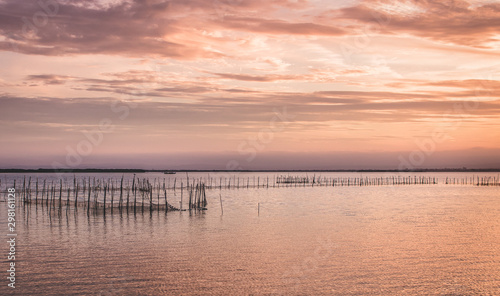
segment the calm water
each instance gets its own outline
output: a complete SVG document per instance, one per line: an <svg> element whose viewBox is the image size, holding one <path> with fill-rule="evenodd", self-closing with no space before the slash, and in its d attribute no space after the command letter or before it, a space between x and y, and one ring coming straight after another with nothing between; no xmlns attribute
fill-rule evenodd
<svg viewBox="0 0 500 296"><path fill-rule="evenodd" d="M439 185L345 187L305 187L207 190L208 210L201 212L151 212L90 214L83 210L65 210L48 213L47 208L18 204L17 215L18 244L16 257L17 279L15 293L7 287L6 272L1 276L0 295L70 295L79 294L108 295L415 295L500 295L500 187L478 187L470 185L443 185L444 176L461 177L473 175L459 173L431 173L441 179ZM13 178L22 179L20 175L6 174L0 176L2 191L13 183ZM6 202L0 204L1 234L6 235ZM186 178L180 175L142 174L138 177L157 178ZM1 243L2 269L6 269L7 243ZM258 175L261 181L276 174L242 174L237 176L248 179ZM122 174L79 174L107 178L120 178ZM58 177L46 174L32 174L32 179ZM395 174L365 174L361 176L391 176ZM175 196L171 193L170 200L180 200L178 189ZM196 178L209 177L205 174L189 174ZM220 209L219 193L223 200L223 216ZM321 176L340 176L333 173L322 173ZM358 178L361 174L344 174ZM69 181L74 175L65 175Z"/></svg>

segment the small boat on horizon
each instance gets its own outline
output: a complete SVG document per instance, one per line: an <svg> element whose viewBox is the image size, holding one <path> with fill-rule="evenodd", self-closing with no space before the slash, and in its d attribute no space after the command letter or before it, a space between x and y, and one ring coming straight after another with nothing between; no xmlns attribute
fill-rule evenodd
<svg viewBox="0 0 500 296"><path fill-rule="evenodd" d="M176 174L176 172L174 171L164 171L164 174Z"/></svg>

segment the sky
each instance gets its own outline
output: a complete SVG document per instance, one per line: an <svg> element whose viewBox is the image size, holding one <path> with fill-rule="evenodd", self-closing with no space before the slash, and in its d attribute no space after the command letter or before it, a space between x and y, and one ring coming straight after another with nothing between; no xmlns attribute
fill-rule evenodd
<svg viewBox="0 0 500 296"><path fill-rule="evenodd" d="M90 168L199 169L371 169L460 168L500 168L500 1L488 0L469 1L289 0L126 0L44 0L34 1L0 0L0 168Z"/></svg>

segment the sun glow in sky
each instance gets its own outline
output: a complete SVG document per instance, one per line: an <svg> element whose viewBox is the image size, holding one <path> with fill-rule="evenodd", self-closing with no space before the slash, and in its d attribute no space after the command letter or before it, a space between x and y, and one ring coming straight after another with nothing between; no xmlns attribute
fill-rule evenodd
<svg viewBox="0 0 500 296"><path fill-rule="evenodd" d="M0 96L1 146L0 167L52 167L55 163L64 167L107 167L225 169L231 161L244 169L304 169L397 168L403 159L413 161L413 167L500 167L500 1L377 1L268 0L76 1L49 0L33 1L1 0L0 5Z"/></svg>

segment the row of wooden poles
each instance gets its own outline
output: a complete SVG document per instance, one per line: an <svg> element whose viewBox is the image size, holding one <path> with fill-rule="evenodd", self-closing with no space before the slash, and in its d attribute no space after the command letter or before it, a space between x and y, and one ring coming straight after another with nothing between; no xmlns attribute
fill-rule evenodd
<svg viewBox="0 0 500 296"><path fill-rule="evenodd" d="M379 177L361 177L357 178L343 177L312 177L281 175L276 177L276 184L284 186L350 186L362 186L403 185L439 184L439 178L424 176L401 176ZM487 177L471 176L473 177L452 178L446 177L444 184L457 184L483 186L500 186L499 177Z"/></svg>
<svg viewBox="0 0 500 296"><path fill-rule="evenodd" d="M275 175L271 181L268 176L262 179L258 176L253 178L227 177L189 178L188 174L178 185L176 178L172 181L169 177L162 180L155 178L152 183L148 178L138 178L134 176L131 180L124 180L123 176L119 179L80 178L74 177L72 182L33 179L24 177L22 186L21 197L23 202L56 206L68 205L72 204L76 207L82 205L88 210L100 208L136 209L141 208L169 210L182 210L184 191L189 194L188 209L205 209L207 205L206 194L206 189L266 188L273 187L340 186L371 186L396 185L439 184L439 179L435 177L421 176L354 177L336 177ZM499 177L489 177L471 176L473 177L451 178L447 177L443 183L482 186L500 186ZM168 202L168 193L171 189L176 196L176 190L180 190L180 197L179 208Z"/></svg>
<svg viewBox="0 0 500 296"><path fill-rule="evenodd" d="M206 210L207 203L206 192L206 187L204 183L193 183L181 188L181 198L179 207L173 206L168 200L167 187L164 179L163 185L155 178L152 184L148 178L141 179L134 177L131 184L124 181L124 177L118 180L110 179L83 178L78 180L75 175L72 183L51 180L51 181L28 178L24 177L21 191L16 191L22 202L26 204L33 204L50 207L67 207L74 206L74 208L83 207L88 211L113 209L124 210L150 210L181 211L183 202L183 191L187 189L189 194L189 210ZM13 188L16 188L16 180L14 180Z"/></svg>
<svg viewBox="0 0 500 296"><path fill-rule="evenodd" d="M153 182L145 178L141 179L134 176L132 180L125 181L123 177L118 180L111 179L87 178L73 179L73 187L64 182L64 190L74 191L75 198L79 193L88 195L92 191L96 193L102 192L106 194L106 198L111 199L111 208L115 205L114 193L119 190L118 207L124 206L126 197L130 204L131 193L136 200L138 191L140 195L140 201L148 200L148 192L150 201L153 190L158 196L162 190L166 201L167 190L180 190L182 199L184 189L190 192L196 189L197 185L203 184L203 190L210 189L267 188L271 187L324 186L371 186L396 185L438 184L440 178L424 176L408 176L364 177L336 177L275 175L271 181L268 175L266 178L254 177L241 178L234 175L230 177L218 178L208 176L208 178L185 178L178 183L176 177L173 181L169 178L159 179L155 178ZM31 178L24 177L23 184L23 196L27 196L26 192L31 199L31 193L35 194L35 201L40 192L42 198L51 192L57 191L57 182L44 180L39 182L38 178L33 183ZM485 186L500 186L500 177L473 176L469 177L453 178L447 177L442 182L446 184L455 184ZM59 191L62 191L63 182L59 179Z"/></svg>
<svg viewBox="0 0 500 296"><path fill-rule="evenodd" d="M359 186L408 185L431 184L439 184L439 178L426 176L405 176L369 177L342 177L302 176L278 175L273 176L271 180L268 175L266 178L254 177L240 178L235 175L231 178L208 178L204 181L202 178L193 180L206 182L208 189L218 188L221 189L258 188L280 187L333 186ZM500 186L500 182L498 177L485 177L473 176L471 177L451 178L447 177L443 182L445 184L457 184L483 186Z"/></svg>
<svg viewBox="0 0 500 296"><path fill-rule="evenodd" d="M493 176L482 177L476 176L478 177L460 178L450 178L446 177L445 184L454 184L469 185L467 184L478 186L500 186L500 177L491 177Z"/></svg>

